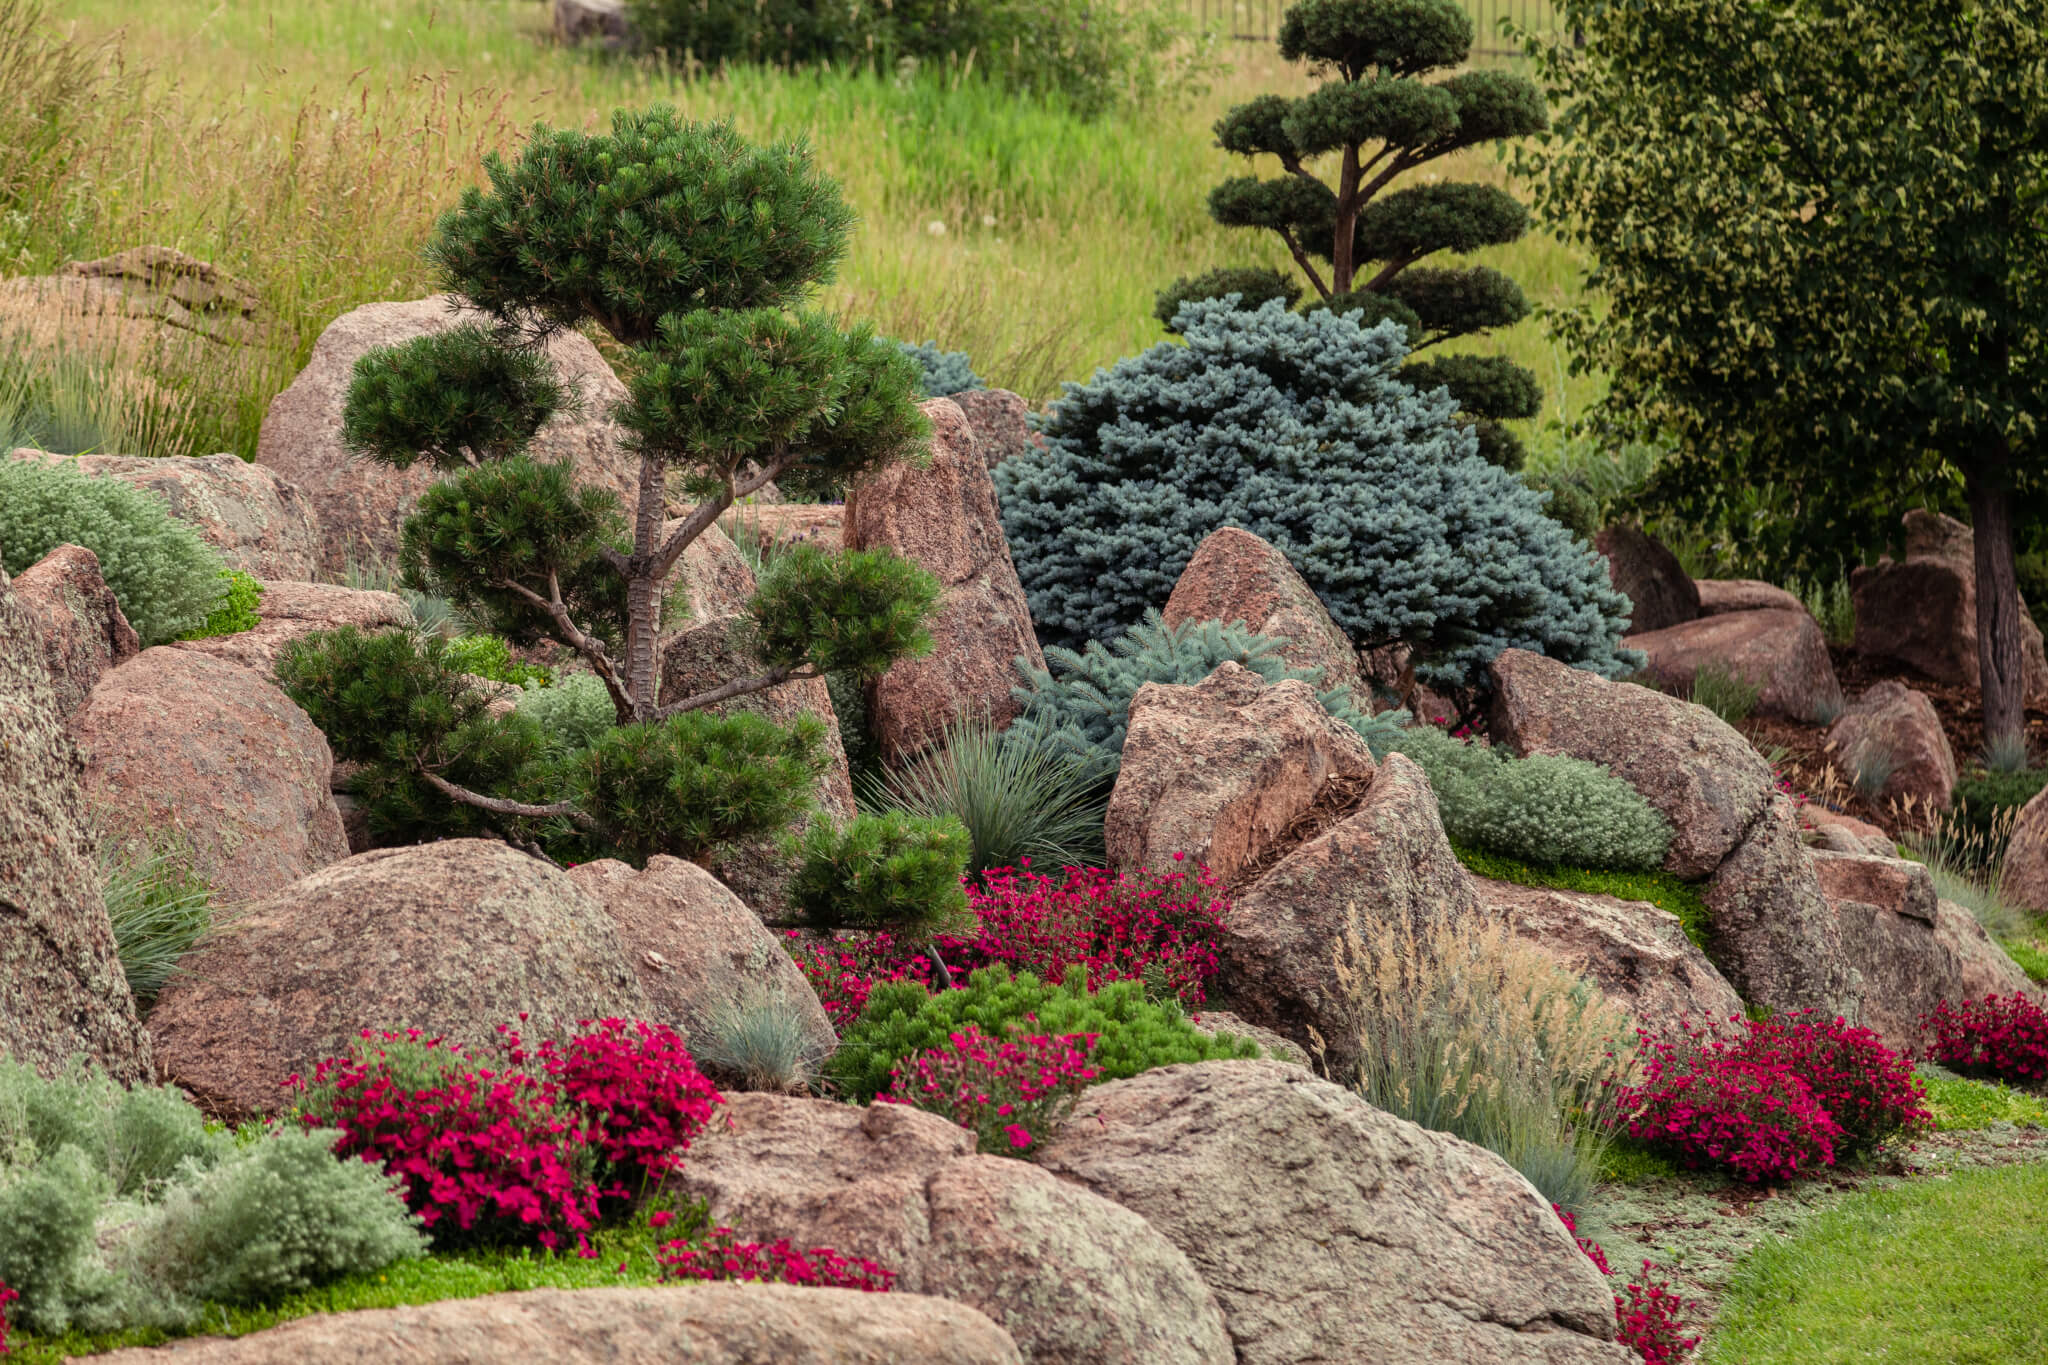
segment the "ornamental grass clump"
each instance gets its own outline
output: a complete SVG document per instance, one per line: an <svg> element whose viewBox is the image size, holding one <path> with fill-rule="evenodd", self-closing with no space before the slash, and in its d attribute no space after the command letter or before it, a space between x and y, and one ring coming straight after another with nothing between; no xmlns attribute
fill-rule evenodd
<svg viewBox="0 0 2048 1365"><path fill-rule="evenodd" d="M943 1046L919 1051L891 1070L889 1088L876 1096L877 1102L907 1105L940 1115L977 1135L977 1149L984 1154L1025 1158L1045 1143L1068 1114L1081 1091L1098 1076L1089 1059L1098 1037L1086 1033L1056 1037L1029 1031L1035 1020L1027 1019L1006 1038L991 1038L972 1023L950 1035Z"/></svg>
<svg viewBox="0 0 2048 1365"><path fill-rule="evenodd" d="M2008 997L1990 996L1956 1005L1943 1002L1921 1020L1921 1027L1930 1034L1930 1059L1961 1074L1996 1079L2023 1085L2037 1085L2048 1080L2048 1011L2026 996L2016 993Z"/></svg>
<svg viewBox="0 0 2048 1365"><path fill-rule="evenodd" d="M756 1281L881 1293L892 1291L898 1274L867 1258L847 1255L823 1246L797 1251L785 1237L772 1243L742 1242L732 1227L720 1225L694 1241L679 1238L659 1246L656 1257L663 1281Z"/></svg>

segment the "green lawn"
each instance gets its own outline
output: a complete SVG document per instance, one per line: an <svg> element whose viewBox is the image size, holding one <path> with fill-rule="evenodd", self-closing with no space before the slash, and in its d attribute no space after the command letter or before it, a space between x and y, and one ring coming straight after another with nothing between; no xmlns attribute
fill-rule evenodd
<svg viewBox="0 0 2048 1365"><path fill-rule="evenodd" d="M1758 1246L1739 1266L1723 1301L1715 1332L1701 1353L1704 1365L1822 1365L1828 1362L1938 1362L1942 1365L2035 1365L2048 1359L2048 1166L2036 1164L1968 1172L1857 1195L1812 1221L1793 1238Z"/></svg>

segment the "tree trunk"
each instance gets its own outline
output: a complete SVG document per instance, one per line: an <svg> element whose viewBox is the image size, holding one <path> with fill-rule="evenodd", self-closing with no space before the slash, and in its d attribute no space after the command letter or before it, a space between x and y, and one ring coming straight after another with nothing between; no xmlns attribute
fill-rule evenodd
<svg viewBox="0 0 2048 1365"><path fill-rule="evenodd" d="M1972 519L1979 669L1984 727L1987 743L2020 739L2024 734L2025 679L2019 597L2016 578L2011 494L2005 477L2009 468L2009 443L1998 437L1984 467L1972 466L1965 478Z"/></svg>
<svg viewBox="0 0 2048 1365"><path fill-rule="evenodd" d="M657 458L642 456L634 530L634 550L627 569L627 634L625 646L625 681L634 709L633 721L644 722L654 719L658 700L658 642L661 602L661 533L666 517L664 467Z"/></svg>
<svg viewBox="0 0 2048 1365"><path fill-rule="evenodd" d="M1331 286L1334 294L1343 294L1352 288L1355 269L1354 253L1356 225L1359 213L1359 186L1361 175L1359 152L1357 145L1346 145L1343 149L1335 215Z"/></svg>

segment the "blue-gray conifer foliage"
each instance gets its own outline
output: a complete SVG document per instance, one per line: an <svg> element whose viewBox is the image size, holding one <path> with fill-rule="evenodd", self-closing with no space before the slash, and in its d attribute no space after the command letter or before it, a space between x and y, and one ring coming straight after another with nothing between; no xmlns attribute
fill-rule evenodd
<svg viewBox="0 0 2048 1365"><path fill-rule="evenodd" d="M1359 311L1292 314L1277 299L1247 312L1228 297L1189 303L1173 321L1185 344L1163 343L1067 388L1044 423L1045 448L1003 461L994 471L1004 525L1041 641L1069 647L1113 636L1165 601L1202 538L1224 525L1249 530L1282 551L1357 645L1410 644L1419 680L1441 687L1477 687L1487 663L1505 648L1523 647L1608 676L1626 676L1641 660L1619 646L1630 603L1610 585L1603 560L1544 512L1544 497L1478 456L1472 432L1453 422L1457 402L1438 390L1419 395L1396 377L1406 338L1396 324L1363 327Z"/></svg>

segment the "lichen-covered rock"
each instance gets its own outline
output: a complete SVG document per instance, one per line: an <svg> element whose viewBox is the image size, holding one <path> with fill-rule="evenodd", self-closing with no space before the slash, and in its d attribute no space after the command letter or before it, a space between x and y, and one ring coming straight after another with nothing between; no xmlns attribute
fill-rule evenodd
<svg viewBox="0 0 2048 1365"><path fill-rule="evenodd" d="M1700 672L1712 670L1756 687L1758 712L1806 722L1841 696L1824 635L1804 607L1794 610L1755 610L1714 615L1625 638L1625 644L1648 655L1647 673L1661 686L1679 693L1690 692Z"/></svg>
<svg viewBox="0 0 2048 1365"><path fill-rule="evenodd" d="M192 526L202 538L219 550L226 564L260 579L310 579L318 568L321 531L309 498L274 471L227 453L182 458L112 455L61 456L19 449L14 457L72 461L87 476L117 478L160 495L173 517Z"/></svg>
<svg viewBox="0 0 2048 1365"><path fill-rule="evenodd" d="M1360 803L1338 822L1288 852L1234 898L1223 914L1218 989L1243 1017L1307 1046L1318 1033L1336 1066L1356 1057L1362 1020L1352 995L1338 983L1338 965L1355 937L1369 950L1379 924L1419 933L1435 921L1464 922L1483 913L1473 880L1450 849L1426 775L1405 755L1390 754L1374 775Z"/></svg>
<svg viewBox="0 0 2048 1365"><path fill-rule="evenodd" d="M1828 746L1839 769L1853 776L1861 765L1873 764L1890 769L1875 794L1880 803L1911 803L1933 811L1946 807L1958 778L1957 762L1937 712L1928 696L1895 680L1884 680L1873 685L1829 727Z"/></svg>
<svg viewBox="0 0 2048 1365"><path fill-rule="evenodd" d="M1744 837L1775 792L1771 769L1744 737L1707 709L1631 683L1617 683L1524 650L1507 650L1493 664L1492 736L1521 754L1564 754L1603 764L1638 791L1671 822L1675 833L1664 867L1681 878L1696 879L1713 872Z"/></svg>
<svg viewBox="0 0 2048 1365"><path fill-rule="evenodd" d="M1696 1024L1721 1021L1742 1012L1741 997L1686 934L1676 916L1654 905L1602 895L1528 887L1481 879L1477 883L1482 900L1511 926L1516 936L1574 973L1595 982L1604 996L1651 1032L1670 1036L1681 1022Z"/></svg>
<svg viewBox="0 0 2048 1365"><path fill-rule="evenodd" d="M1747 579L1727 580L1703 580L1694 583L1698 596L1700 617L1758 610L1806 611L1805 604L1791 592L1760 580Z"/></svg>
<svg viewBox="0 0 2048 1365"><path fill-rule="evenodd" d="M239 633L171 643L174 648L240 665L268 677L288 644L309 634L350 626L367 633L410 628L414 619L405 601L395 593L354 589L322 583L274 580L265 582L256 607L258 625Z"/></svg>
<svg viewBox="0 0 2048 1365"><path fill-rule="evenodd" d="M972 1134L925 1112L881 1103L862 1109L817 1099L746 1094L729 1097L729 1123L716 1124L694 1143L681 1181L685 1194L707 1201L712 1218L765 1241L788 1236L797 1245L829 1245L898 1270L900 1288L956 1299L989 1315L1011 1332L1027 1361L1075 1365L1201 1362L1225 1365L1232 1359L1215 1301L1183 1254L1131 1212L1014 1160L974 1155Z"/></svg>
<svg viewBox="0 0 2048 1365"><path fill-rule="evenodd" d="M1269 1057L1305 1066L1309 1065L1309 1056L1301 1047L1279 1034L1246 1021L1230 1011L1205 1009L1189 1016L1189 1023L1200 1032L1216 1036L1232 1036L1246 1038L1257 1044Z"/></svg>
<svg viewBox="0 0 2048 1365"><path fill-rule="evenodd" d="M102 576L98 560L91 550L69 544L59 546L12 581L15 603L35 618L60 720L76 712L105 672L140 653L140 640Z"/></svg>
<svg viewBox="0 0 2048 1365"><path fill-rule="evenodd" d="M1812 846L1834 851L1873 854L1884 857L1895 857L1898 851L1897 842L1880 827L1809 802L1799 808L1802 840Z"/></svg>
<svg viewBox="0 0 2048 1365"><path fill-rule="evenodd" d="M933 428L928 464L923 469L905 462L887 466L850 490L845 535L847 549L887 548L929 570L941 583L941 596L927 623L935 647L927 655L898 661L869 688L869 725L885 762L897 762L943 740L944 730L964 715L1006 725L1020 710L1013 693L1020 656L1033 669L1045 666L997 508L995 489L960 408L950 399L934 399L921 405Z"/></svg>
<svg viewBox="0 0 2048 1365"><path fill-rule="evenodd" d="M1612 1292L1539 1195L1502 1159L1480 1148L1392 1117L1346 1090L1287 1063L1259 1060L1175 1065L1088 1089L1060 1136L1036 1158L1045 1169L1137 1212L1186 1254L1219 1300L1239 1365L1356 1361L1387 1365L1494 1364L1625 1365L1637 1356L1616 1342Z"/></svg>
<svg viewBox="0 0 2048 1365"><path fill-rule="evenodd" d="M742 613L757 587L753 569L729 537L715 525L706 528L685 550L676 567L669 592L672 602L679 593L687 606L687 619L694 623ZM665 535L673 531L678 523L669 521L664 528Z"/></svg>
<svg viewBox="0 0 2048 1365"><path fill-rule="evenodd" d="M211 885L217 903L263 897L347 855L347 841L331 792L332 756L324 736L276 684L254 670L196 653L160 645L104 676L69 723L85 762L84 786L108 836L145 847L167 838L191 857L194 870Z"/></svg>
<svg viewBox="0 0 2048 1365"><path fill-rule="evenodd" d="M1310 685L1289 679L1272 685L1233 662L1225 662L1198 685L1145 683L1132 698L1121 766L1108 806L1105 835L1111 866L1120 870L1168 867L1178 854L1210 869L1225 886L1234 886L1244 870L1282 842L1305 814L1334 792L1354 801L1375 771L1371 751L1355 730L1327 714Z"/></svg>
<svg viewBox="0 0 2048 1365"><path fill-rule="evenodd" d="M231 346L259 340L267 327L257 290L210 264L163 245L144 245L90 261L68 263L52 276L19 276L0 283L0 328L14 344L30 349L137 356L170 352L194 360L217 356L225 362Z"/></svg>
<svg viewBox="0 0 2048 1365"><path fill-rule="evenodd" d="M1029 406L1020 395L1003 389L985 388L962 391L948 396L962 411L974 435L977 452L990 469L1013 456L1042 445L1042 440L1031 431L1029 424Z"/></svg>
<svg viewBox="0 0 2048 1365"><path fill-rule="evenodd" d="M836 1033L812 989L778 940L728 887L698 865L665 855L654 855L638 873L624 862L608 859L581 864L570 870L570 879L604 906L617 927L657 1020L675 1026L689 1038L706 1035L722 1011L779 998L802 1022L806 1052L821 1061L836 1044Z"/></svg>
<svg viewBox="0 0 2048 1365"><path fill-rule="evenodd" d="M2012 904L2042 915L2048 915L2048 787L2020 808L2011 832L2002 871L2001 894Z"/></svg>
<svg viewBox="0 0 2048 1365"><path fill-rule="evenodd" d="M1225 526L1202 540L1160 614L1167 625L1208 620L1243 623L1254 632L1287 640L1279 652L1292 668L1321 670L1320 687L1355 686L1362 680L1356 649L1303 578L1271 544L1247 531Z"/></svg>
<svg viewBox="0 0 2048 1365"><path fill-rule="evenodd" d="M821 677L792 680L766 690L716 703L707 709L718 716L750 711L785 727L804 714L814 715L824 724L827 767L814 792L822 817L842 824L855 814L851 775L827 685ZM725 615L688 627L663 645L659 702L665 705L763 671L763 665L745 644L742 618ZM790 909L786 888L792 871L776 837L768 836L739 845L713 862L710 868L752 908L770 918L784 918Z"/></svg>
<svg viewBox="0 0 2048 1365"><path fill-rule="evenodd" d="M607 1017L648 1018L651 1010L612 918L558 867L491 840L461 839L360 854L310 875L247 907L205 939L158 999L150 1020L163 1072L219 1112L243 1116L276 1112L286 1100L279 1083L344 1050L361 1028L414 1028L472 1046L494 1043L497 1025L530 1016L522 1029L530 1038L571 1028L580 1020Z"/></svg>
<svg viewBox="0 0 2048 1365"><path fill-rule="evenodd" d="M1824 897L1808 850L1802 846L1790 801L1776 796L1745 837L1702 888L1702 899L1710 913L1709 947L1712 958L1746 1002L1780 1012L1811 1008L1853 1019L1859 1018L1861 982L1846 952L1839 921Z"/></svg>
<svg viewBox="0 0 2048 1365"><path fill-rule="evenodd" d="M1904 514L1905 542L1903 561L1856 567L1849 576L1855 615L1854 650L1869 658L1905 664L1936 681L1978 687L1979 677L1974 539L1969 527L1947 516L1917 507ZM2027 698L2037 704L2048 698L2048 662L2041 633L2025 610L2021 610L2022 670Z"/></svg>
<svg viewBox="0 0 2048 1365"><path fill-rule="evenodd" d="M311 1315L237 1338L210 1337L181 1340L160 1348L127 1348L101 1357L111 1365L148 1365L170 1356L193 1365L479 1365L515 1361L548 1361L568 1365L894 1365L1023 1365L1013 1340L985 1316L961 1304L926 1296L760 1283L714 1283L697 1285L526 1291L392 1308Z"/></svg>
<svg viewBox="0 0 2048 1365"><path fill-rule="evenodd" d="M367 303L335 319L320 336L304 369L272 402L259 433L256 460L296 486L312 501L322 534L319 565L325 575L339 577L348 561L386 562L395 558L400 527L421 494L442 476L423 463L403 472L350 454L340 439L342 416L355 361L368 351L443 331L479 316L458 310L452 296L438 295L413 301ZM637 496L638 461L624 449L619 428L607 415L626 391L594 346L579 333L567 329L555 332L546 346L558 379L580 396L580 410L560 413L540 430L529 451L537 460L574 463L581 483L614 489L631 507Z"/></svg>
<svg viewBox="0 0 2048 1365"><path fill-rule="evenodd" d="M14 598L5 568L0 568L0 1052L52 1075L77 1055L124 1081L144 1080L152 1070L150 1041L136 1015L102 897L74 743L66 733L47 671L37 620Z"/></svg>
<svg viewBox="0 0 2048 1365"><path fill-rule="evenodd" d="M728 513L730 523L740 535L753 534L769 550L806 543L828 551L843 549L845 508L842 504L817 504L791 503L771 504L753 503Z"/></svg>
<svg viewBox="0 0 2048 1365"><path fill-rule="evenodd" d="M1630 632L1653 631L1694 619L1701 614L1701 594L1671 551L1651 536L1631 526L1608 526L1594 536L1594 548L1606 558L1610 582L1634 604L1628 628Z"/></svg>

